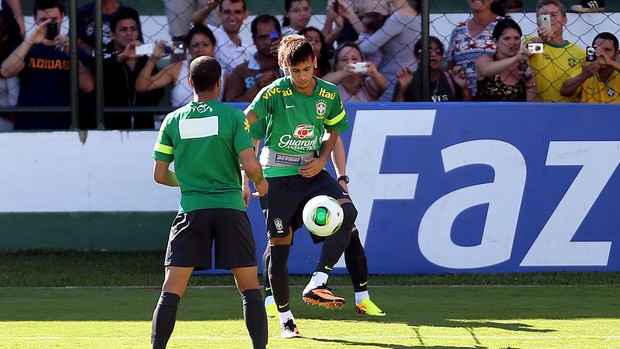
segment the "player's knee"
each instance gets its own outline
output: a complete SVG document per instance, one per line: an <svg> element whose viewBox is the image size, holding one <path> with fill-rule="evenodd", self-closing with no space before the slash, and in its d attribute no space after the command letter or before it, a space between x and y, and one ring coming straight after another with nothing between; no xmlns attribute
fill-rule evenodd
<svg viewBox="0 0 620 349"><path fill-rule="evenodd" d="M348 202L341 205L344 215L344 221L347 223L352 225L355 221L357 217L358 213L358 212L355 206L352 202Z"/></svg>

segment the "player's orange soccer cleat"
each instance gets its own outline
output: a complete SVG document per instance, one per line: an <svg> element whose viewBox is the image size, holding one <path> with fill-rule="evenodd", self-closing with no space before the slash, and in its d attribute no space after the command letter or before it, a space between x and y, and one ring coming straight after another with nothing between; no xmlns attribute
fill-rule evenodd
<svg viewBox="0 0 620 349"><path fill-rule="evenodd" d="M321 306L327 308L327 309L340 308L344 306L345 302L344 298L336 296L331 292L333 291L324 284L311 290L304 294L302 298L305 302L309 304Z"/></svg>

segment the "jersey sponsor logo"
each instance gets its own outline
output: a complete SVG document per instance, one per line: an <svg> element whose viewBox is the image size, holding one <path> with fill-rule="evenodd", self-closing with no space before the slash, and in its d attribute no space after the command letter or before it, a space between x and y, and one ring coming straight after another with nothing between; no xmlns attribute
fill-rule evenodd
<svg viewBox="0 0 620 349"><path fill-rule="evenodd" d="M314 129L314 125L306 124L301 124L296 127L294 132L293 137L301 139L312 138L315 136Z"/></svg>
<svg viewBox="0 0 620 349"><path fill-rule="evenodd" d="M301 157L291 155L277 154L276 155L274 162L277 164L279 164L291 166L300 166L301 164Z"/></svg>
<svg viewBox="0 0 620 349"><path fill-rule="evenodd" d="M317 150L318 148L317 146L318 142L316 138L308 139L294 139L292 135L285 134L281 137L279 141L278 146L282 149L287 149L297 151L305 151L305 152Z"/></svg>
<svg viewBox="0 0 620 349"><path fill-rule="evenodd" d="M293 92L291 88L287 88L286 90L281 90L278 86L267 91L263 94L262 98L266 100L270 99L273 96L277 94L281 94L284 96L290 96L294 93Z"/></svg>
<svg viewBox="0 0 620 349"><path fill-rule="evenodd" d="M326 112L327 107L327 103L323 100L317 100L316 104L316 108L317 118L322 118Z"/></svg>
<svg viewBox="0 0 620 349"><path fill-rule="evenodd" d="M336 96L336 92L329 92L323 88L321 88L318 94L319 94L319 96L330 99L330 100L334 100Z"/></svg>

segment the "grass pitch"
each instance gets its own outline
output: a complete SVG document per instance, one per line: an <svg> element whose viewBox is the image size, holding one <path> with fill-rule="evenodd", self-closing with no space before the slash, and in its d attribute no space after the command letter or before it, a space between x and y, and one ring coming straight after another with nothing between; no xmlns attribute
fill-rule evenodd
<svg viewBox="0 0 620 349"><path fill-rule="evenodd" d="M292 306L303 339L280 339L278 320L270 319L269 348L473 348L572 348L587 349L620 347L620 286L567 286L553 285L549 286L457 286L375 287L370 290L373 300L385 310L388 316L382 318L366 317L354 314L352 303L339 310L328 310L303 304L300 298L301 287L291 288ZM22 349L45 348L80 348L105 349L149 348L151 314L160 291L156 288L0 288L0 348ZM250 342L242 319L239 296L235 288L228 287L203 287L189 289L180 305L177 324L169 345L169 349L202 348L251 348ZM352 301L352 287L335 287L335 292Z"/></svg>

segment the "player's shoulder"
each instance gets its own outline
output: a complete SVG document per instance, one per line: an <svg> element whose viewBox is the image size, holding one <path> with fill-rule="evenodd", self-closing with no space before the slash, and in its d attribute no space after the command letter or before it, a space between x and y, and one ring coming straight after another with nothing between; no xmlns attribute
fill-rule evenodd
<svg viewBox="0 0 620 349"><path fill-rule="evenodd" d="M338 87L334 84L325 80L318 78L316 78L317 82L317 86L316 89L317 93L323 97L328 96L326 97L330 97L330 99L334 99L335 97L340 95L339 92Z"/></svg>

